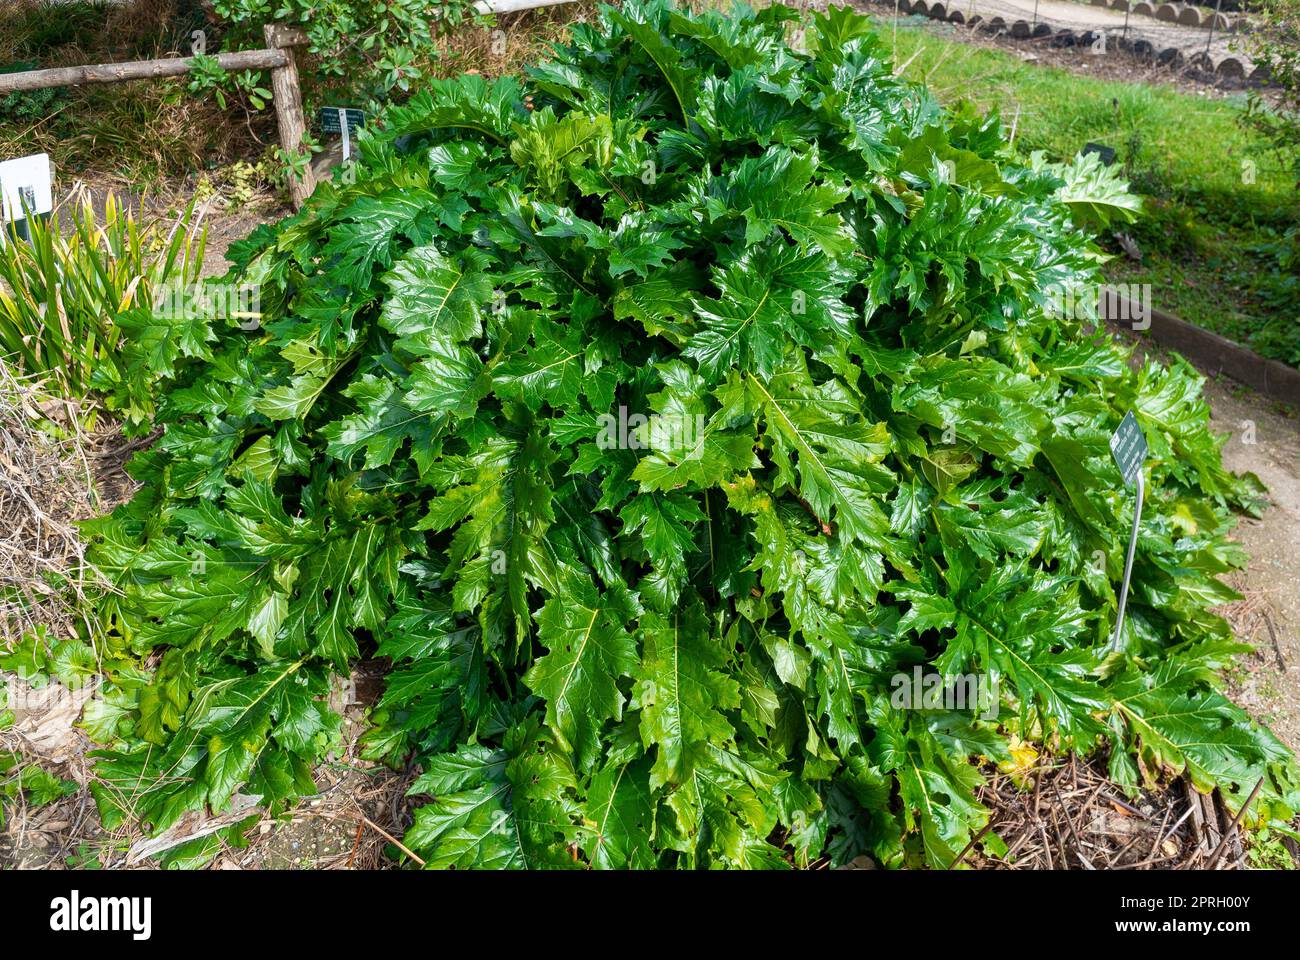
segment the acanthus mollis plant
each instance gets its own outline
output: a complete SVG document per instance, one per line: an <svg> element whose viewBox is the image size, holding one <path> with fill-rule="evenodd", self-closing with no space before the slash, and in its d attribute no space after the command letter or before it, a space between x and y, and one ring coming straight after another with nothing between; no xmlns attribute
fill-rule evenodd
<svg viewBox="0 0 1300 960"><path fill-rule="evenodd" d="M101 761L100 799L161 830L191 807L222 807L239 790L278 804L312 790L310 766L337 734L323 695L358 655L392 663L365 745L370 758L419 763L414 820L403 841L432 867L775 867L869 855L886 864L948 866L988 818L975 796L984 763L1012 763L1015 742L1110 755L1112 775L1127 787L1179 770L1237 803L1263 778L1251 816L1285 823L1298 799L1288 752L1214 690L1214 674L1240 648L1211 607L1235 596L1216 578L1244 559L1226 538L1233 511L1256 503L1257 485L1224 471L1195 373L1182 362L1131 369L1126 351L1051 307L1059 292L1090 289L1099 255L1071 217L1123 214L1134 202L1096 165L1018 164L993 119L941 108L924 90L895 76L867 19L846 8L812 16L797 50L785 42L797 13L781 6L697 14L633 2L604 10L524 81L468 76L430 86L364 136L365 161L353 184L322 186L303 212L232 247L233 280L261 285L262 329L215 323L187 330L160 408L161 439L134 462L139 494L95 527L94 561L120 587L102 606L109 651L159 662L115 677L96 720L116 741ZM1150 440L1149 483L1122 653L1107 651L1131 510L1107 438L1130 409ZM982 706L899 697L918 678L952 688L974 678Z"/></svg>

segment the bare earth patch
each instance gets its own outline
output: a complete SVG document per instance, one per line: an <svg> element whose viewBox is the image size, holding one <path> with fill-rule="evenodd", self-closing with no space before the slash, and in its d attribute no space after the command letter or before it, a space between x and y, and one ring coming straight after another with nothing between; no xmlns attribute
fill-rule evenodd
<svg viewBox="0 0 1300 960"><path fill-rule="evenodd" d="M1207 384L1215 429L1232 434L1224 450L1225 467L1236 472L1254 471L1269 489L1270 505L1261 519L1243 519L1235 534L1251 558L1247 569L1229 579L1245 599L1222 610L1241 638L1257 645L1256 653L1239 658L1240 671L1232 678L1234 699L1262 722L1268 724L1293 751L1300 751L1300 567L1300 417L1294 409L1265 401L1229 380Z"/></svg>

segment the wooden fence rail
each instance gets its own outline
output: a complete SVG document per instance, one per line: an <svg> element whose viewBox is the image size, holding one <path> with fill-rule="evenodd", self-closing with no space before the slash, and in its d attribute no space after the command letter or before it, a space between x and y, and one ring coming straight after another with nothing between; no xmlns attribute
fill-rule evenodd
<svg viewBox="0 0 1300 960"><path fill-rule="evenodd" d="M190 58L169 58L156 60L43 69L14 73L0 74L0 95L15 92L36 90L51 87L103 83L180 76L194 70L194 60ZM290 57L283 49L260 49L218 54L215 58L223 68L230 71L250 69L276 69L284 66Z"/></svg>
<svg viewBox="0 0 1300 960"><path fill-rule="evenodd" d="M287 155L295 156L301 148L306 129L297 68L292 48L305 45L308 39L300 29L271 23L263 28L268 49L222 53L215 56L217 64L229 71L270 69L273 98L281 146ZM195 58L175 57L162 59L46 69L0 74L0 98L10 93L58 87L182 76L195 69ZM474 5L480 14L507 13L574 2L570 0L479 0ZM315 187L315 175L308 165L302 173L289 175L289 193L294 209L299 208Z"/></svg>
<svg viewBox="0 0 1300 960"><path fill-rule="evenodd" d="M280 25L268 25L263 29L269 48L218 54L215 59L226 70L270 69L274 105L276 109L280 142L286 154L292 156L301 149L305 128L299 82L292 48L307 44L306 36L300 30ZM152 60L48 69L0 74L0 96L13 92L92 83L108 83L179 76L189 73L195 68L195 58L165 58ZM302 174L289 173L288 181L290 199L295 209L299 208L315 187L314 175L309 165Z"/></svg>

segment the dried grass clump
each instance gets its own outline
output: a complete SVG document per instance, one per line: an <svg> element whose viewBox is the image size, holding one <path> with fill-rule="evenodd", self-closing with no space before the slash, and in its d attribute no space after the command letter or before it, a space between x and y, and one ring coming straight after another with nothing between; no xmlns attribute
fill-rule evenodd
<svg viewBox="0 0 1300 960"><path fill-rule="evenodd" d="M544 59L551 45L566 40L571 24L593 20L599 4L596 0L578 0L551 7L497 15L495 28L459 28L441 40L441 58L428 66L433 77L452 77L464 72L475 72L491 77L521 73L525 65Z"/></svg>
<svg viewBox="0 0 1300 960"><path fill-rule="evenodd" d="M6 649L25 634L41 625L53 637L73 636L85 587L93 579L75 523L99 512L90 449L93 440L80 431L73 403L48 397L34 380L19 377L6 362L0 359L0 648Z"/></svg>

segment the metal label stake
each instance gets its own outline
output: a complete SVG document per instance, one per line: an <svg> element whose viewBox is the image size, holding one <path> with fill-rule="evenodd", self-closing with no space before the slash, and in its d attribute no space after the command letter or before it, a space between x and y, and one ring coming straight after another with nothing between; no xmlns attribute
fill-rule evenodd
<svg viewBox="0 0 1300 960"><path fill-rule="evenodd" d="M338 111L338 115L342 139L342 158L343 162L347 162L350 158L351 152L350 128L346 109L340 108Z"/></svg>
<svg viewBox="0 0 1300 960"><path fill-rule="evenodd" d="M1149 449L1144 435L1133 413L1129 410L1110 440L1110 449L1126 485L1136 487L1136 496L1131 534L1126 557L1115 628L1111 641L1111 649L1117 651L1122 649L1122 631L1140 523L1145 487L1142 467Z"/></svg>

